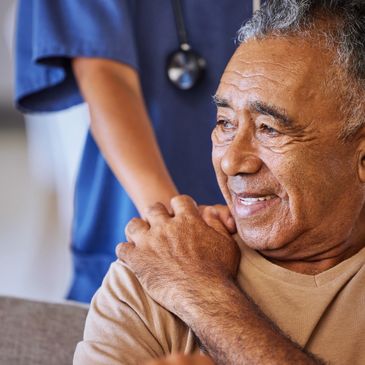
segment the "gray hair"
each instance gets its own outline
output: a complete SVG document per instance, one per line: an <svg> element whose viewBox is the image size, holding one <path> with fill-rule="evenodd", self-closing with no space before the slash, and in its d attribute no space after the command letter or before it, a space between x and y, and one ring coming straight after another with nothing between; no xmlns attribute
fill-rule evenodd
<svg viewBox="0 0 365 365"><path fill-rule="evenodd" d="M352 136L365 125L365 0L268 0L238 32L237 39L239 43L243 43L253 38L258 39L275 36L308 36L312 39L316 35L322 36L328 46L337 51L334 62L342 70L341 74L345 75L345 80L336 80L347 86L344 91L347 100L342 103L342 111L346 117L346 122L341 133L341 137L346 139ZM319 19L328 21L329 25L322 29L316 29L316 23ZM332 21L336 22L334 27L330 25Z"/></svg>

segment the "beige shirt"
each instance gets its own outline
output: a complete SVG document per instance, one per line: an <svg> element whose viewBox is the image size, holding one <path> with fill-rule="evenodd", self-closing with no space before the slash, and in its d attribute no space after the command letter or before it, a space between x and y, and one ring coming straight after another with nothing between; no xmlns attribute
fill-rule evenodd
<svg viewBox="0 0 365 365"><path fill-rule="evenodd" d="M331 364L340 365L365 365L365 248L353 257L318 275L303 275L285 269L271 263L253 250L243 247L242 256L238 278L239 284L277 325L295 341ZM83 341L78 344L74 359L74 365L113 364L142 364L147 360L176 352L188 353L200 350L191 330L179 319L152 300L144 290L129 268L119 261L113 263L99 290L92 301L86 323Z"/></svg>

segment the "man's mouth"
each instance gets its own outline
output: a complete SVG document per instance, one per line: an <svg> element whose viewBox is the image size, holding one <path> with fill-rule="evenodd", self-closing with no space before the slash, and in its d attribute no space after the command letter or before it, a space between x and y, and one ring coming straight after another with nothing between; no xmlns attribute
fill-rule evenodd
<svg viewBox="0 0 365 365"><path fill-rule="evenodd" d="M279 196L274 194L258 193L243 193L237 194L233 193L233 204L235 212L238 218L248 218L252 216L265 213L269 209L274 205L280 201Z"/></svg>
<svg viewBox="0 0 365 365"><path fill-rule="evenodd" d="M249 206L256 204L259 202L261 202L271 200L277 197L276 195L267 195L265 196L261 196L253 198L254 197L248 197L244 198L242 197L238 197L239 201L244 205Z"/></svg>

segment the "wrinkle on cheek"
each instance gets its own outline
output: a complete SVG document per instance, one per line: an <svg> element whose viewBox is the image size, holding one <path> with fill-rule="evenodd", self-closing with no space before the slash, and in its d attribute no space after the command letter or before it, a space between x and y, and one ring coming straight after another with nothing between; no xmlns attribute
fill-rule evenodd
<svg viewBox="0 0 365 365"><path fill-rule="evenodd" d="M276 141L261 142L262 148L262 156L264 161L266 156L267 156L271 159L276 156L285 156L289 153L292 153L293 149L297 148L296 143L295 141L291 140L285 140L287 141L275 142ZM274 154L274 156L271 155Z"/></svg>
<svg viewBox="0 0 365 365"><path fill-rule="evenodd" d="M214 136L212 136L212 143L213 149L217 149L228 148L230 144L234 138L234 136L230 136L223 139L222 140L219 136L218 138L218 131L217 133L216 131Z"/></svg>
<svg viewBox="0 0 365 365"><path fill-rule="evenodd" d="M227 184L228 178L224 173L221 167L222 158L224 155L226 149L225 148L213 147L212 155L212 159L213 165L215 172L217 181L224 198L229 206L231 205L231 202L229 190L228 191Z"/></svg>
<svg viewBox="0 0 365 365"><path fill-rule="evenodd" d="M224 147L213 146L212 155L212 160L215 171L216 169L216 174L218 174L220 172L221 168L221 162L226 150L226 148Z"/></svg>
<svg viewBox="0 0 365 365"><path fill-rule="evenodd" d="M303 132L298 135L293 137L291 136L287 136L277 137L277 139L270 140L267 143L263 142L262 144L265 150L270 151L278 155L282 155L290 153L294 153L299 150L308 150L309 154L312 150L321 145L317 138L313 135L307 135Z"/></svg>
<svg viewBox="0 0 365 365"><path fill-rule="evenodd" d="M283 142L276 146L270 146L266 147L267 149L276 154L281 155L285 155L294 152L292 151L299 148L303 148L302 140L300 139L291 139L291 140Z"/></svg>

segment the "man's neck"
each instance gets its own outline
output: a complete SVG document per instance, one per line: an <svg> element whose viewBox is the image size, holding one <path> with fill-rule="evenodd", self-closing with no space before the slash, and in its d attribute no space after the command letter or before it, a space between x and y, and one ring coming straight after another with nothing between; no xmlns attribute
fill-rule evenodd
<svg viewBox="0 0 365 365"><path fill-rule="evenodd" d="M263 255L266 259L275 264L289 270L299 273L309 275L316 275L328 270L337 265L343 261L351 257L357 253L363 248L365 247L364 240L362 242L356 245L350 246L344 249L338 248L337 247L330 251L326 252L326 254L321 254L307 258L303 260L282 260L275 258L271 258Z"/></svg>

